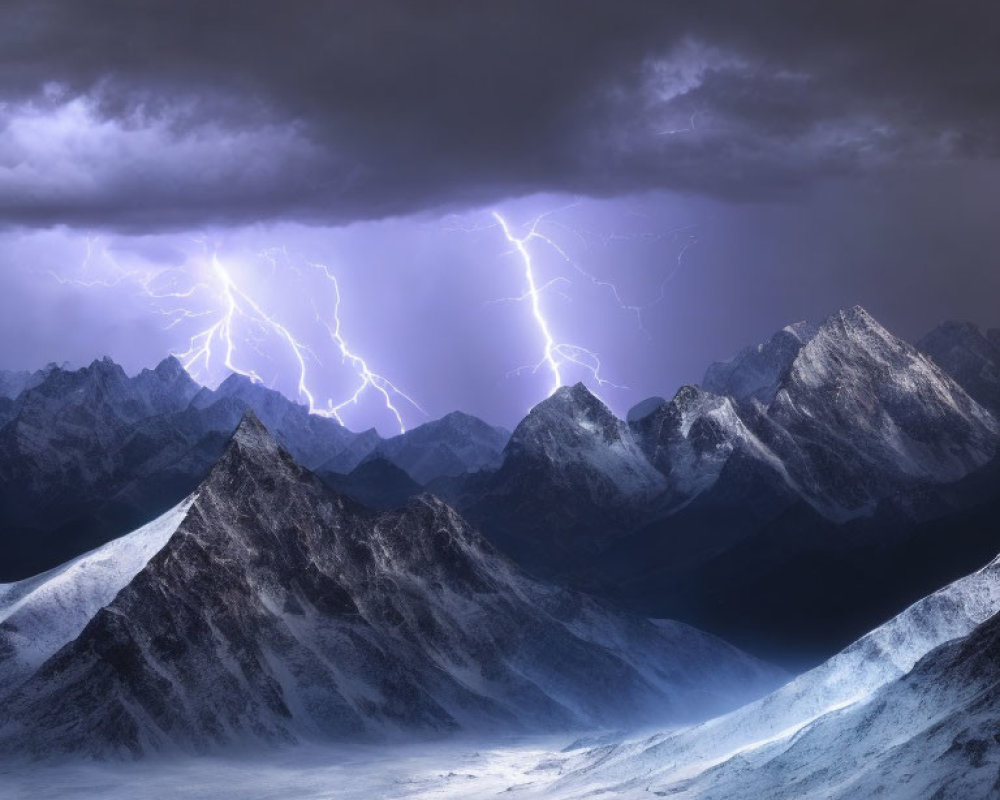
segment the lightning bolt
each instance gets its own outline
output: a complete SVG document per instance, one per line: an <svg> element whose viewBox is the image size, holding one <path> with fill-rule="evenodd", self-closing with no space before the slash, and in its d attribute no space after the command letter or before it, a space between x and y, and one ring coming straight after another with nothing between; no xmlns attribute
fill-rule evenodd
<svg viewBox="0 0 1000 800"><path fill-rule="evenodd" d="M223 363L228 370L246 377L255 382L263 382L261 377L252 369L242 369L233 361L237 348L234 332L238 319L243 318L269 332L286 342L298 365L298 392L307 402L311 413L316 413L316 402L306 383L307 374L306 355L312 353L288 329L273 318L249 295L241 289L215 254L211 260L212 270L220 288L223 304L222 317L213 325L191 337L187 351L175 354L189 372L194 373L200 361L206 370L210 368L213 356L213 345L217 343L224 349Z"/></svg>
<svg viewBox="0 0 1000 800"><path fill-rule="evenodd" d="M682 269L685 257L689 249L697 244L696 225L681 226L662 232L627 235L619 233L601 235L559 222L554 218L557 213L576 207L576 202L562 208L546 212L536 218L532 227L535 237L545 242L570 267L594 286L609 293L619 309L635 317L637 328L648 338L652 338L644 323L644 313L666 300L668 286ZM561 228L579 240L587 250L592 249L591 239L596 239L605 249L620 241L631 241L642 240L658 242L667 240L681 243L671 268L664 273L651 299L644 303L629 302L616 284L591 272L584 267L550 236L542 234L539 228L543 223ZM552 282L561 280L569 282L564 278L557 278Z"/></svg>
<svg viewBox="0 0 1000 800"><path fill-rule="evenodd" d="M357 405L362 395L367 389L371 388L381 395L387 410L394 415L401 433L405 433L405 427L400 410L393 402L393 396L398 396L422 413L427 414L414 399L399 389L387 378L371 370L364 358L350 350L344 338L341 328L340 308L342 299L338 279L324 264L312 264L314 268L321 271L326 279L332 284L335 298L332 325L317 314L317 319L326 329L331 339L337 345L343 361L352 364L360 381L352 395L340 403L335 405L330 401L327 412L342 423L340 412L349 405Z"/></svg>
<svg viewBox="0 0 1000 800"><path fill-rule="evenodd" d="M587 371L598 385L625 388L612 383L601 376L601 361L596 353L579 345L557 341L544 312L541 295L545 287L551 285L551 281L539 288L529 244L535 240L545 243L569 261L564 251L552 240L539 231L539 227L546 215L537 216L524 236L517 236L504 217L496 210L491 214L523 263L526 290L522 298L529 301L534 320L542 340L542 358L534 365L527 368L534 372L544 368L549 372L552 382L549 397L563 384L563 368L568 365L575 365Z"/></svg>
<svg viewBox="0 0 1000 800"><path fill-rule="evenodd" d="M340 359L356 377L356 382L346 399L319 401L311 379L312 368L324 366L315 351L261 301L216 254L211 255L205 275L177 288L178 269L125 269L94 239L87 239L85 256L81 265L79 278L69 278L50 272L57 281L90 289L110 289L126 285L134 286L140 295L151 301L156 312L166 318L164 330L191 325L204 318L213 318L212 323L189 336L185 350L173 353L190 374L203 383L217 364L256 383L265 382L244 354L248 348L267 360L259 345L266 337L279 342L294 364L297 397L306 403L309 413L335 419L343 425L342 410L351 405L359 405L367 389L377 393L402 434L406 430L400 400L426 416L420 405L385 376L374 371L366 359L348 346L343 333L341 316L342 294L336 277L325 265L311 264L330 285L333 302L332 320L324 319L312 298L316 322L326 331ZM282 248L265 251L258 255L271 264L272 278L281 266L301 271L290 260L286 251ZM194 298L207 307L191 307L190 298ZM278 255L284 256L284 263L279 264ZM169 277L171 287L162 286Z"/></svg>

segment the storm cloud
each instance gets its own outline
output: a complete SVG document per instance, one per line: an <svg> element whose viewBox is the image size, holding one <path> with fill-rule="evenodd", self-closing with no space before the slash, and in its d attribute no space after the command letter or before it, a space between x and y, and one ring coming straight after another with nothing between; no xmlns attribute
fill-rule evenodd
<svg viewBox="0 0 1000 800"><path fill-rule="evenodd" d="M7 225L56 225L147 231L277 220L330 224L468 207L542 191L602 197L662 189L740 201L785 198L826 179L922 164L993 160L1000 149L1000 8L992 3L788 2L465 2L138 2L131 0L43 2L4 2L0 13L0 217Z"/></svg>

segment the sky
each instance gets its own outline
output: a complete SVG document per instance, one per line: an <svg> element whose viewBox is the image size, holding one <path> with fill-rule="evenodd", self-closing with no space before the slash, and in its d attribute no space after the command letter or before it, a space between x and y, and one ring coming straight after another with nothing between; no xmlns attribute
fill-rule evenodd
<svg viewBox="0 0 1000 800"><path fill-rule="evenodd" d="M667 395L702 377L705 367L799 319L815 319L858 302L899 335L913 340L946 318L1000 327L1000 228L995 221L1000 193L1000 7L988 2L731 2L488 0L481 2L201 2L7 1L0 13L0 369L32 369L52 361L82 365L107 353L133 372L174 353L208 386L238 370L350 426L390 434L459 408L508 427L559 384L583 380L619 414L650 394Z"/></svg>

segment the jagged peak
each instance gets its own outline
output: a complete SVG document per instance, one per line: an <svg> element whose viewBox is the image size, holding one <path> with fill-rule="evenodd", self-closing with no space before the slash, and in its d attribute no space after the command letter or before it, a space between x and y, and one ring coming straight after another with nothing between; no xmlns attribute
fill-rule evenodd
<svg viewBox="0 0 1000 800"><path fill-rule="evenodd" d="M174 355L170 355L159 362L153 371L160 378L166 380L172 380L188 374L181 363Z"/></svg>
<svg viewBox="0 0 1000 800"><path fill-rule="evenodd" d="M278 456L283 452L276 440L259 419L253 411L248 409L244 413L230 440L228 452L238 451L245 454L252 454L256 456Z"/></svg>
<svg viewBox="0 0 1000 800"><path fill-rule="evenodd" d="M93 374L119 375L124 378L127 377L124 369L108 355L106 355L98 359L94 359L89 366L83 369L87 372Z"/></svg>
<svg viewBox="0 0 1000 800"><path fill-rule="evenodd" d="M865 309L858 305L838 310L826 318L818 327L816 335L800 351L794 363L798 366L804 361L811 362L828 358L831 352L851 353L865 359L878 358L890 352L899 353L908 352L917 355L916 348L898 337L886 328Z"/></svg>
<svg viewBox="0 0 1000 800"><path fill-rule="evenodd" d="M571 385L565 385L558 387L551 397L578 402L588 402L595 401L600 402L599 398L594 394L590 390L584 383L579 381Z"/></svg>
<svg viewBox="0 0 1000 800"><path fill-rule="evenodd" d="M578 382L572 385L564 385L559 387L547 398L539 403L532 409L531 414L553 410L557 410L561 413L578 411L585 414L603 417L614 417L613 413L598 396L593 393L584 383Z"/></svg>
<svg viewBox="0 0 1000 800"><path fill-rule="evenodd" d="M854 305L836 311L825 319L819 326L820 332L828 332L831 328L840 327L849 330L872 330L885 334L889 333L867 309L860 305Z"/></svg>
<svg viewBox="0 0 1000 800"><path fill-rule="evenodd" d="M623 424L606 405L581 382L571 385L565 385L558 388L548 397L535 405L513 432L512 441L523 438L525 434L540 428L548 428L566 421L578 427L593 429L604 429L607 434L618 426Z"/></svg>
<svg viewBox="0 0 1000 800"><path fill-rule="evenodd" d="M709 405L715 406L730 403L730 398L713 392L696 385L688 384L680 387L668 405L684 410Z"/></svg>
<svg viewBox="0 0 1000 800"><path fill-rule="evenodd" d="M769 403L782 378L802 348L818 334L818 328L806 322L798 322L786 326L771 335L767 341L746 347L730 359L713 363L708 368L702 380L703 389L714 394L730 396L741 402L760 401Z"/></svg>

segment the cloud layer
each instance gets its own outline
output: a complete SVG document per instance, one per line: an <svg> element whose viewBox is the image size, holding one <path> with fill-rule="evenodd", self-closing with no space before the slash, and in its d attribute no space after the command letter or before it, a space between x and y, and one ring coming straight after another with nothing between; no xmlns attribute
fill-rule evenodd
<svg viewBox="0 0 1000 800"><path fill-rule="evenodd" d="M276 219L336 223L483 203L543 191L605 196L662 188L737 200L780 197L822 179L915 162L995 158L1000 148L1000 56L995 46L1000 6L973 1L950 8L934 2L561 2L526 0L503 2L229 2L102 0L87 2L5 2L0 12L0 215L8 224L85 226L147 231Z"/></svg>

